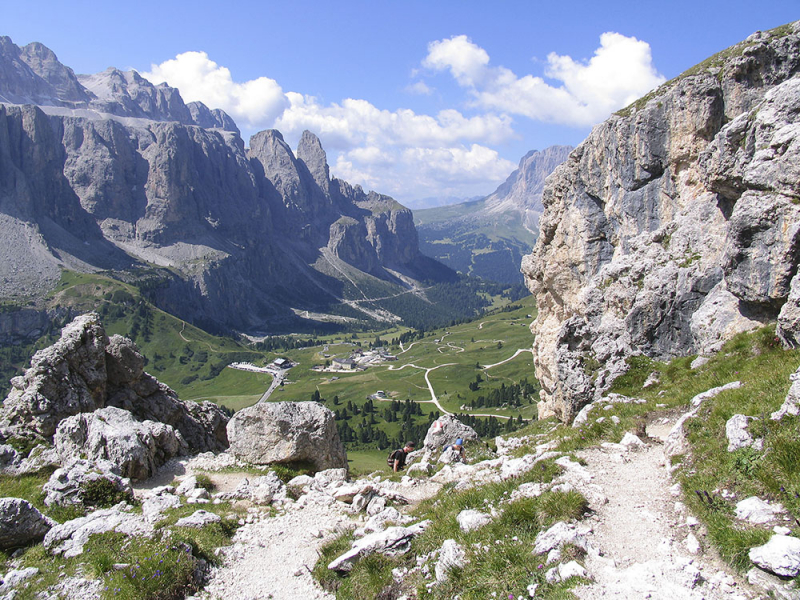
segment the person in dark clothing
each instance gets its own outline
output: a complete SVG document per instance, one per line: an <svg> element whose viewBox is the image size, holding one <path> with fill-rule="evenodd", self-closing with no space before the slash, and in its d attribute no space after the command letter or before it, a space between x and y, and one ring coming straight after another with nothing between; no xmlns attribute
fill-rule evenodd
<svg viewBox="0 0 800 600"><path fill-rule="evenodd" d="M389 457L387 462L394 472L397 472L403 469L405 465L407 455L414 450L415 444L412 442L407 442L404 447L405 448L395 450Z"/></svg>

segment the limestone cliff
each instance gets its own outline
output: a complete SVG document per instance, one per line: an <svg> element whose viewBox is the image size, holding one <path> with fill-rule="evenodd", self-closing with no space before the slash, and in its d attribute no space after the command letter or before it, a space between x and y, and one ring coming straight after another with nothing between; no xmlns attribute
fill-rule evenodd
<svg viewBox="0 0 800 600"><path fill-rule="evenodd" d="M800 291L796 270L800 259L800 77L800 26L799 22L768 32L759 32L674 79L598 126L549 179L544 191L540 235L533 253L522 262L528 285L536 295L539 312L533 326L535 371L542 385L540 416L555 414L568 421L627 368L627 357L639 354L665 359L681 355L712 352L735 333L778 319L780 333L789 341L796 339L797 302L786 304L792 287Z"/></svg>

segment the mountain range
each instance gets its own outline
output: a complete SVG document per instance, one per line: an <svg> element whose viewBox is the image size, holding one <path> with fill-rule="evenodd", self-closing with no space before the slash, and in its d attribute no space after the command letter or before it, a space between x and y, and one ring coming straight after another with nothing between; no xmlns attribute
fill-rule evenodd
<svg viewBox="0 0 800 600"><path fill-rule="evenodd" d="M86 272L109 271L142 287L161 308L213 330L260 331L309 327L322 321L355 322L394 322L403 314L370 301L403 296L404 310L424 310L431 305L421 285L455 280L455 273L420 252L411 212L393 199L332 177L319 139L306 131L294 152L275 129L253 135L246 147L231 117L198 102L184 103L178 90L165 84L154 85L136 73L111 68L96 75L77 75L41 43L18 47L7 36L0 39L0 299L21 303L40 297L56 286L63 270Z"/></svg>

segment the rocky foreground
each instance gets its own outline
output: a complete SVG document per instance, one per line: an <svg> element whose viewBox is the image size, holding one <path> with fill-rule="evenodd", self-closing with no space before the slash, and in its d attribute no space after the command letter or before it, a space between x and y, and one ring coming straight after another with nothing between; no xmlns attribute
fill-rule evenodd
<svg viewBox="0 0 800 600"><path fill-rule="evenodd" d="M339 577L356 571L369 554L416 557L393 570L387 598L414 597L421 585L435 595L459 583L450 578L497 544L512 545L517 556L529 556L530 584L516 596L541 597L566 584L581 598L758 598L768 591L784 598L800 598L793 579L800 574L800 549L790 511L773 499L716 490L709 501L730 503L740 528L769 532L767 542L749 549L750 570L744 580L717 559L706 527L689 512L681 488L671 477L691 453L685 429L716 397L744 386L736 380L695 395L686 412L654 412L645 430L574 453L561 445L604 423L621 426L628 410L646 401L612 393L584 407L571 428L553 423L537 435L495 440L496 452L486 449L472 430L448 414L435 422L401 478L382 473L351 479L343 449L328 411L312 402L256 405L229 418L212 407L187 404L141 370L141 357L128 339L106 336L94 314L75 319L55 345L37 354L25 375L17 379L3 409L2 473L20 475L57 467L41 489L46 515L27 499L0 498L0 548L13 554L0 586L2 597L13 598L16 591L38 589L45 598L96 598L106 594L115 577L136 579L139 563L121 556L149 543L185 566L175 591L202 599L329 598L312 576L322 547L350 530L354 539L321 567ZM490 539L481 538L523 501L580 498L579 511L546 526L524 544L511 528ZM735 414L725 424L728 452L766 448L756 415ZM452 523L436 522L415 512L421 500L437 497L437 503L461 493L474 493L474 502L450 517ZM448 537L426 552L415 551L416 540L443 526L474 537L470 546ZM786 423L800 415L800 374L796 376L784 403L769 419ZM110 563L92 572L98 539L123 545ZM280 463L309 462L317 459L315 474L278 477ZM484 490L499 484L511 484L496 500L479 502ZM458 438L465 439L468 465L446 448ZM202 550L202 537L235 531L232 538L216 537L215 547ZM70 569L55 583L48 583L54 563ZM47 555L48 563L35 562L32 546ZM553 477L529 475L552 469Z"/></svg>

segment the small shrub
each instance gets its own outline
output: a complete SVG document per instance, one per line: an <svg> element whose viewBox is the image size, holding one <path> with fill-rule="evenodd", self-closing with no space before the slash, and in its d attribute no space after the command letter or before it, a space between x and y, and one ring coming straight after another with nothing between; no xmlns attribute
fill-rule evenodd
<svg viewBox="0 0 800 600"><path fill-rule="evenodd" d="M134 502L133 494L118 489L113 482L105 478L99 478L83 484L81 489L82 501L85 506L92 506L104 508L110 507L124 501L130 504Z"/></svg>
<svg viewBox="0 0 800 600"><path fill-rule="evenodd" d="M205 489L210 492L214 490L216 486L207 474L197 474L195 475L197 486L198 487Z"/></svg>

